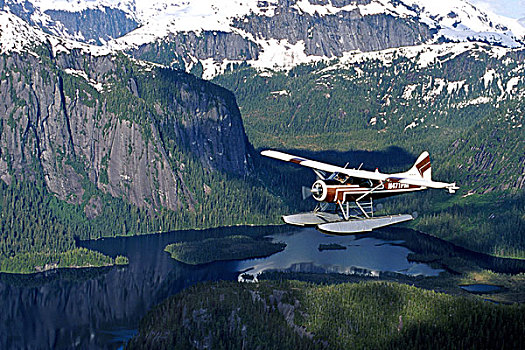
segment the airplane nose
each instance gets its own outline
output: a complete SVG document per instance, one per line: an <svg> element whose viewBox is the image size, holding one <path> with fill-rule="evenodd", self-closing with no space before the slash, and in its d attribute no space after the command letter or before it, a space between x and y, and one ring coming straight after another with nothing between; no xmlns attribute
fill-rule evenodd
<svg viewBox="0 0 525 350"><path fill-rule="evenodd" d="M315 200L316 199L318 201L323 201L325 196L324 197L325 188L324 190L325 185L323 181L321 180L317 180L312 186L311 190L310 190Z"/></svg>

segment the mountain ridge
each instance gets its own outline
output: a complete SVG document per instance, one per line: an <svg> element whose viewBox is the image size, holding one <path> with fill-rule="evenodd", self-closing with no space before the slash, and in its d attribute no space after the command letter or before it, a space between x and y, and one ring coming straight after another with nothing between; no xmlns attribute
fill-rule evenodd
<svg viewBox="0 0 525 350"><path fill-rule="evenodd" d="M445 41L463 42L468 41L481 41L512 48L524 46L525 30L517 21L486 14L464 0L447 0L444 5L425 0L274 0L269 1L237 0L226 4L216 0L202 2L161 0L140 4L130 1L116 1L106 0L89 2L79 1L72 8L67 1L21 0L6 0L4 8L20 16L49 33L71 39L94 43L120 51L127 51L140 58L158 56L157 62L184 70L196 72L202 69L204 78L210 79L230 66L245 63L261 69L288 69L302 63L341 57L356 50L364 52L421 44L430 44ZM377 36L376 40L369 37L372 32ZM92 33L95 28L99 36Z"/></svg>

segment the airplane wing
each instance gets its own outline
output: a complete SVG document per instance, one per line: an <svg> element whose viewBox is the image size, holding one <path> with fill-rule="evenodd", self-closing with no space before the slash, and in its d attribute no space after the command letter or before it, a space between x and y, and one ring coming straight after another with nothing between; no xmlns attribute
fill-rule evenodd
<svg viewBox="0 0 525 350"><path fill-rule="evenodd" d="M374 172L363 170L349 169L320 162L306 159L306 158L296 156L277 151L271 150L265 150L261 152L261 155L272 158L297 164L314 169L328 172L333 173L337 172L343 174L353 177L367 179L382 181L386 180L389 176L378 172Z"/></svg>
<svg viewBox="0 0 525 350"><path fill-rule="evenodd" d="M407 177L392 176L388 174L384 174L377 171L373 172L364 170L350 169L307 159L302 157L296 156L273 150L263 150L260 155L297 164L314 169L324 171L331 173L338 173L345 174L351 177L381 181L393 180L406 184L431 188L442 189L447 189L452 193L459 188L453 183L448 183L432 181Z"/></svg>

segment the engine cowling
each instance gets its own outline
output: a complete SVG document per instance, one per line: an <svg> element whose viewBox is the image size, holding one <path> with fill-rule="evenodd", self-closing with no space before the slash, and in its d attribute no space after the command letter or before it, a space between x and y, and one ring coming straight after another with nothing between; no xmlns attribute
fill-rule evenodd
<svg viewBox="0 0 525 350"><path fill-rule="evenodd" d="M326 183L322 180L317 180L317 181L313 183L311 191L314 199L321 202L326 200L327 194L328 192Z"/></svg>

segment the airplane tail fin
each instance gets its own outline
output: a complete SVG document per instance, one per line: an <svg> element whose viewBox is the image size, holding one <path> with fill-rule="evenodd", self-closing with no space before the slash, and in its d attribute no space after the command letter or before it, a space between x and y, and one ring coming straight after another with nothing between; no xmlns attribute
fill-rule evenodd
<svg viewBox="0 0 525 350"><path fill-rule="evenodd" d="M429 153L425 150L418 158L410 170L406 174L411 177L420 178L425 179L423 180L431 181L431 166Z"/></svg>

